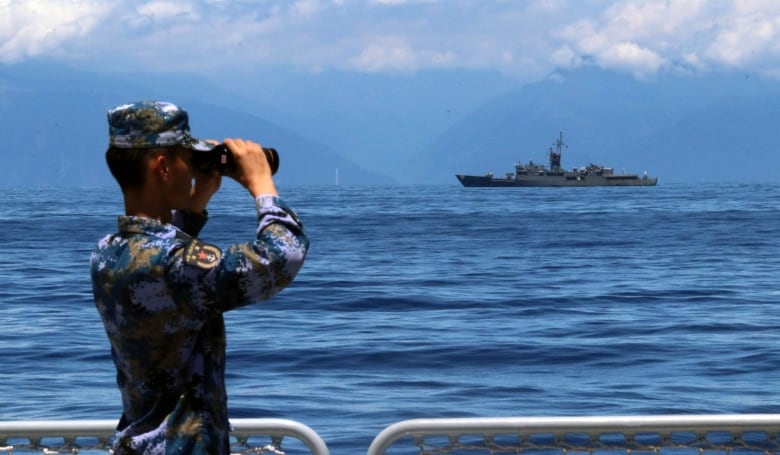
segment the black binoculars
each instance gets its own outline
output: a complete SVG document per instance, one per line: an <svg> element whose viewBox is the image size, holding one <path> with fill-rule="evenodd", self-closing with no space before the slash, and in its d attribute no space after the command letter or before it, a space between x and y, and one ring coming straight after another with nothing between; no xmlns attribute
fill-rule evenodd
<svg viewBox="0 0 780 455"><path fill-rule="evenodd" d="M201 172L207 173L216 170L222 175L229 174L235 171L236 165L233 155L229 149L225 144L219 144L211 150L207 152L193 152L191 160L192 165ZM264 146L263 151L271 170L272 176L277 172L279 165L279 157L277 151L273 148L265 148Z"/></svg>

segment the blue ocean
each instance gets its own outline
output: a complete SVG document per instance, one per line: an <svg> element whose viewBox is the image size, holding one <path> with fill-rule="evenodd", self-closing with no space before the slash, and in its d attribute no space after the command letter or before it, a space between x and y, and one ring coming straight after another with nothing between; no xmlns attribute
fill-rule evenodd
<svg viewBox="0 0 780 455"><path fill-rule="evenodd" d="M271 301L227 314L229 406L233 418L276 417L300 421L320 434L334 454L364 454L374 436L393 422L420 417L465 417L755 413L780 413L780 186L758 184L672 184L641 188L464 188L453 185L380 187L350 186L280 187L281 196L299 213L312 243L307 262L293 285ZM0 420L65 419L117 419L121 412L107 340L92 301L87 259L97 239L116 229L116 216L123 211L118 188L3 189L0 211ZM225 182L210 206L211 219L200 237L219 246L250 239L254 232L253 200L233 182Z"/></svg>

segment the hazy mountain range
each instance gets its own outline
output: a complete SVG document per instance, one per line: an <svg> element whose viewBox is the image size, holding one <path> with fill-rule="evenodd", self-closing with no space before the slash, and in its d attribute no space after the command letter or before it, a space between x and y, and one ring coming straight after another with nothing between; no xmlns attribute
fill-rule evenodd
<svg viewBox="0 0 780 455"><path fill-rule="evenodd" d="M648 82L592 68L553 74L543 81L523 85L497 73L454 71L388 76L339 73L277 75L252 87L218 87L203 78L178 74L156 75L133 73L97 74L39 62L0 67L0 116L5 144L0 153L0 163L7 171L2 186L91 186L112 184L102 157L107 143L106 109L136 99L164 99L176 102L190 111L193 133L202 138L248 137L277 148L281 152L280 184L457 184L454 174L508 173L516 161L546 162L548 149L561 130L568 145L562 158L566 169L594 162L616 168L616 172L646 172L660 178L659 182L775 182L780 168L779 137L775 125L780 117L780 82L744 74L712 74L704 76L664 76Z"/></svg>
<svg viewBox="0 0 780 455"><path fill-rule="evenodd" d="M491 171L510 171L514 162L532 160L546 163L548 150L561 130L568 145L563 155L563 167L570 168L593 162L614 167L616 172L645 172L660 177L660 182L777 181L780 168L780 138L776 125L780 118L780 83L742 75L711 75L704 77L670 77L653 81L641 82L625 76L590 70L577 73L561 75L502 94L462 118L424 150L421 169L434 169L435 163L449 163L435 174L442 180L447 172L468 173Z"/></svg>

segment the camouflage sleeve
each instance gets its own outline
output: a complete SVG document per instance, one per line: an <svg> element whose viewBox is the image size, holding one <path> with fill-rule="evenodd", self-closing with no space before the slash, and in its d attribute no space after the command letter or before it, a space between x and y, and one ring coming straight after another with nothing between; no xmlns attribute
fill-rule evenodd
<svg viewBox="0 0 780 455"><path fill-rule="evenodd" d="M309 241L303 231L303 227L295 212L276 196L261 196L256 199L258 222L255 240L251 242L231 245L224 251L195 239L184 251L184 261L197 266L206 274L202 279L208 293L213 292L212 298L208 299L214 303L218 311L225 311L246 305L270 299L291 283L302 266L309 247ZM199 258L207 258L199 262Z"/></svg>

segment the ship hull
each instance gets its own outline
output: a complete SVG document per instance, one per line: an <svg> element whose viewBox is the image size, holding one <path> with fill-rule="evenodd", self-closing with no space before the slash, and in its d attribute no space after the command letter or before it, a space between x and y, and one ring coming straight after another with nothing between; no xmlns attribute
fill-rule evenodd
<svg viewBox="0 0 780 455"><path fill-rule="evenodd" d="M588 187L611 186L656 186L657 178L644 177L640 178L636 175L611 175L607 176L597 175L587 175L579 176L569 173L556 175L519 175L513 178L496 178L488 176L455 175L464 187Z"/></svg>

